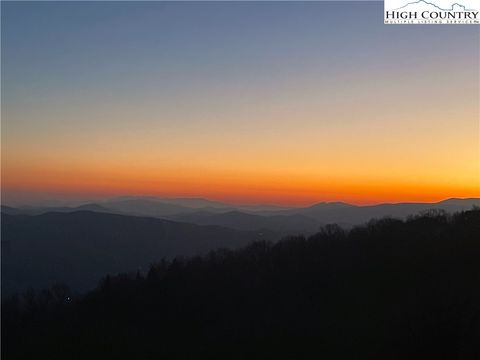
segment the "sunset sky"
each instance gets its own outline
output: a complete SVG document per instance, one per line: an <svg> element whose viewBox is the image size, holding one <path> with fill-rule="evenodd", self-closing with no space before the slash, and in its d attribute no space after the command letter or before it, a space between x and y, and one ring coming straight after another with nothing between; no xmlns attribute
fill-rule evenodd
<svg viewBox="0 0 480 360"><path fill-rule="evenodd" d="M11 204L48 199L87 199L126 195L193 196L233 202L300 205L323 201L344 201L357 204L411 201L436 201L451 197L480 197L480 73L480 28L476 26L383 25L383 2L246 2L242 3L220 2L96 2L2 3L2 202Z"/></svg>

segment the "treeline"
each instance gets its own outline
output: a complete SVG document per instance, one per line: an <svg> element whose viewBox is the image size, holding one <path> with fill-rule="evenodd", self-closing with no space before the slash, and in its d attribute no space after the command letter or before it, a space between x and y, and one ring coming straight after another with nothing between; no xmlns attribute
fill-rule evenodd
<svg viewBox="0 0 480 360"><path fill-rule="evenodd" d="M126 274L106 277L96 289L83 296L73 294L63 285L39 292L32 291L2 301L2 355L4 359L183 359L206 358L241 359L256 358L277 359L325 358L332 359L382 358L387 359L480 359L480 209L451 215L435 210L403 221L389 218L375 220L347 232L334 225L327 226L311 237L290 237L276 243L257 242L240 250L219 250L202 257L164 261L151 266L147 274Z"/></svg>

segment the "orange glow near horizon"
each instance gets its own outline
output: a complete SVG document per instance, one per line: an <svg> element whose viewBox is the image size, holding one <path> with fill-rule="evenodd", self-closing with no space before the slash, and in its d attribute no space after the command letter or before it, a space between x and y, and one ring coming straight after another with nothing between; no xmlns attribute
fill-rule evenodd
<svg viewBox="0 0 480 360"><path fill-rule="evenodd" d="M446 181L442 183L433 183L424 178L418 177L417 181L391 176L358 176L320 175L267 173L261 171L253 172L225 171L221 172L216 169L183 169L179 167L159 170L126 168L99 168L92 165L87 169L60 167L47 168L30 166L23 169L17 166L15 170L4 171L2 177L2 190L5 201L9 200L8 193L49 194L56 198L71 197L79 199L94 199L125 195L171 197L202 197L220 201L242 204L255 204L264 203L291 206L303 206L322 201L341 201L361 205L390 202L434 202L453 197L480 197L480 188L475 179L463 178L464 182Z"/></svg>
<svg viewBox="0 0 480 360"><path fill-rule="evenodd" d="M260 3L245 4L243 9L220 4L204 4L212 10L220 5L220 13L205 11L203 16L184 16L190 7L187 3L157 4L139 3L138 10L128 15L129 26L125 26L125 10L102 12L102 27L91 26L91 14L68 11L45 11L45 17L54 16L51 28L41 16L22 16L32 4L5 4L16 16L2 27L2 75L2 201L7 204L34 199L93 199L125 195L152 195L164 197L200 197L243 204L264 203L301 206L324 201L342 201L355 204L371 204L389 202L434 202L453 197L480 197L480 33L473 27L385 27L382 22L365 20L366 12L345 22L345 12L320 4L270 4L267 12ZM159 23L155 10L166 20ZM345 9L355 15L350 4Z"/></svg>
<svg viewBox="0 0 480 360"><path fill-rule="evenodd" d="M432 189L429 185L405 188L405 184L400 184L397 193L393 186L379 191L372 191L373 185L367 186L356 185L334 191L318 189L297 189L293 188L273 190L269 189L253 189L246 187L233 192L231 187L226 186L222 189L210 190L212 186L203 186L199 185L178 189L179 186L168 187L164 186L165 190L160 191L156 188L148 188L140 190L134 187L123 186L99 185L82 188L50 185L34 187L4 187L4 191L10 193L22 193L35 199L37 194L46 194L42 199L53 200L74 199L78 200L99 199L117 196L144 196L173 197L199 197L236 204L265 204L291 206L303 206L310 205L320 202L333 202L340 201L357 205L370 205L382 203L417 202L436 202L451 198L480 198L480 191L475 187L459 189L455 188L451 191L447 188ZM4 203L8 204L9 196L3 195Z"/></svg>
<svg viewBox="0 0 480 360"><path fill-rule="evenodd" d="M388 202L433 202L453 197L480 197L480 172L479 149L475 111L469 111L453 130L447 117L423 117L424 122L429 119L433 127L426 134L408 131L412 124L390 121L390 128L379 123L360 137L361 125L352 124L350 128L330 129L331 138L325 136L320 143L316 138L318 131L313 123L310 129L294 130L289 128L271 133L240 135L236 133L226 133L221 137L206 133L185 133L177 136L177 143L168 138L158 145L155 131L150 134L142 132L133 140L128 137L110 133L111 138L84 139L81 134L67 134L55 143L41 142L32 138L31 145L19 144L8 138L2 145L2 196L7 203L15 193L36 194L57 194L56 197L99 198L122 195L154 195L168 197L200 197L237 203L264 203L301 206L323 201L342 201L355 204L370 204ZM457 144L453 149L451 142Z"/></svg>

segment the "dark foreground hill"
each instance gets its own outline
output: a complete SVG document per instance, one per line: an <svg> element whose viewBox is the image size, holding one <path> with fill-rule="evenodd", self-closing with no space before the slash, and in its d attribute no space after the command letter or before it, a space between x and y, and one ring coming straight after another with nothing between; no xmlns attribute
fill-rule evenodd
<svg viewBox="0 0 480 360"><path fill-rule="evenodd" d="M146 270L150 264L164 258L170 259L176 256L190 256L204 253L217 248L236 248L269 236L265 231L261 235L257 232L238 231L217 226L201 226L151 218L118 215L84 211L68 213L49 213L35 216L2 214L2 295L32 287L36 288L50 286L59 282L65 283L77 290L92 289L106 273L114 273L140 269Z"/></svg>
<svg viewBox="0 0 480 360"><path fill-rule="evenodd" d="M346 232L335 226L327 226L319 233L306 239L301 237L285 239L277 243L259 242L236 251L215 251L206 256L160 263L151 267L147 276L135 275L108 276L98 288L84 296L74 296L61 287L37 293L30 292L2 304L2 354L4 359L161 359L221 358L226 359L373 359L480 359L480 209L448 216L437 211L406 220L382 219Z"/></svg>

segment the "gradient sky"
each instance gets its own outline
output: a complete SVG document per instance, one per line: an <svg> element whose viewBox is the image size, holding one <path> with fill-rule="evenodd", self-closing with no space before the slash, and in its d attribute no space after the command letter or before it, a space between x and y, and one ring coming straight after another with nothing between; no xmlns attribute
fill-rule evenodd
<svg viewBox="0 0 480 360"><path fill-rule="evenodd" d="M396 26L383 24L383 2L243 2L141 2L35 2L2 2L2 201L11 204L49 198L76 199L123 195L198 196L243 203L305 204L320 201L345 201L358 204L409 201L435 201L450 197L480 197L479 125L480 111L480 28L476 26Z"/></svg>

